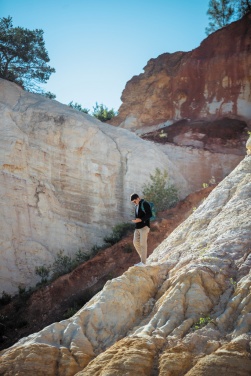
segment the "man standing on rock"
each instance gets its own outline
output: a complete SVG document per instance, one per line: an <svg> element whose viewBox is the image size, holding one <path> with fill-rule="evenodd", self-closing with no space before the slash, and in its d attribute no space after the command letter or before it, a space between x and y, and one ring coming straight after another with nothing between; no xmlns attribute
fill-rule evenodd
<svg viewBox="0 0 251 376"><path fill-rule="evenodd" d="M152 215L151 208L148 202L140 198L137 193L131 194L131 202L135 204L135 219L131 221L135 224L135 228L133 242L135 248L140 257L141 261L140 263L136 264L136 266L145 266L147 257L147 242L148 234L150 230L150 219Z"/></svg>

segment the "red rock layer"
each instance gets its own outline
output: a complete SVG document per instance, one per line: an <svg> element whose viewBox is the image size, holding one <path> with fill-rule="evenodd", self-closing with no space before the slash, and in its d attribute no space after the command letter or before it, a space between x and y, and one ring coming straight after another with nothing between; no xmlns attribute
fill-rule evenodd
<svg viewBox="0 0 251 376"><path fill-rule="evenodd" d="M150 59L145 68L143 73L138 76L134 76L126 85L121 98L123 102L119 110L119 115L110 121L112 124L135 129L146 126L159 124L168 121L172 121L186 118L194 120L200 118L212 119L219 118L226 115L246 119L251 118L251 90L250 86L251 72L251 13L222 29L217 31L206 38L199 47L189 52L164 53L155 59Z"/></svg>

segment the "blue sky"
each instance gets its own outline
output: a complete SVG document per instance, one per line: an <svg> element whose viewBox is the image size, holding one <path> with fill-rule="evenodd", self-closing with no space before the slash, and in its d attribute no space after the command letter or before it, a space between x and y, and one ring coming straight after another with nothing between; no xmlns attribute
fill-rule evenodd
<svg viewBox="0 0 251 376"><path fill-rule="evenodd" d="M13 17L13 25L33 29L43 29L45 43L50 59L50 65L56 69L56 73L52 74L44 89L53 92L57 96L56 100L66 104L71 101L79 103L92 111L96 102L118 110L121 103L120 97L126 84L133 76L141 74L149 59L155 58L164 52L189 51L199 46L202 40L206 38L205 29L209 22L207 12L209 0L96 0L0 0L0 18L9 16Z"/></svg>

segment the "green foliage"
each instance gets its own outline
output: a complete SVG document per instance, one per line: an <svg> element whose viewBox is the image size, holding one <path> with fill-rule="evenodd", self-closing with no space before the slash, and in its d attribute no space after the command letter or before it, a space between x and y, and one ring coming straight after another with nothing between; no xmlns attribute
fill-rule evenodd
<svg viewBox="0 0 251 376"><path fill-rule="evenodd" d="M89 259L93 258L98 252L106 248L106 246L104 245L98 246L100 245L95 244L91 249L91 253L89 257Z"/></svg>
<svg viewBox="0 0 251 376"><path fill-rule="evenodd" d="M89 255L84 251L79 249L73 257L64 254L64 250L60 250L57 254L52 265L46 266L44 265L35 267L35 273L41 277L41 281L38 285L46 284L49 278L53 280L57 278L62 275L69 273L79 265L87 261L96 254L99 250L91 251ZM51 273L51 278L50 276Z"/></svg>
<svg viewBox="0 0 251 376"><path fill-rule="evenodd" d="M112 245L120 241L128 232L134 228L133 224L129 223L122 223L115 225L112 230L112 233L108 236L104 238L104 241L107 243Z"/></svg>
<svg viewBox="0 0 251 376"><path fill-rule="evenodd" d="M35 290L35 288L30 287L27 291L26 288L21 286L18 286L19 292L18 298L14 303L15 309L18 311L23 305L30 297Z"/></svg>
<svg viewBox="0 0 251 376"><path fill-rule="evenodd" d="M207 13L210 20L209 25L206 29L206 35L210 34L215 31L240 18L244 16L246 13L251 11L251 0L209 0L209 7Z"/></svg>
<svg viewBox="0 0 251 376"><path fill-rule="evenodd" d="M47 92L43 92L40 94L49 99L55 99L56 97L57 96L49 91Z"/></svg>
<svg viewBox="0 0 251 376"><path fill-rule="evenodd" d="M74 104L72 100L68 105L70 107L81 112L88 114L90 110L86 108L82 108L82 105L77 103L76 101Z"/></svg>
<svg viewBox="0 0 251 376"><path fill-rule="evenodd" d="M89 260L90 256L91 255L89 255L84 251L79 249L75 255L75 260L78 265Z"/></svg>
<svg viewBox="0 0 251 376"><path fill-rule="evenodd" d="M26 290L26 288L19 285L18 287L19 293L19 295L25 294Z"/></svg>
<svg viewBox="0 0 251 376"><path fill-rule="evenodd" d="M96 101L96 105L93 108L93 112L90 114L95 117L99 120L103 122L105 122L117 115L117 112L113 109L109 110L106 106L102 104L100 106ZM74 109L84 113L89 114L90 110L86 108L83 108L81 104L77 103L76 101L74 104L72 100L68 105L70 107Z"/></svg>
<svg viewBox="0 0 251 376"><path fill-rule="evenodd" d="M99 105L96 101L96 104L94 108L93 106L93 111L92 115L102 122L106 122L111 119L115 116L117 115L117 114L112 107L111 111L110 109L109 111L108 109L105 105L101 104Z"/></svg>
<svg viewBox="0 0 251 376"><path fill-rule="evenodd" d="M208 16L211 21L209 23L209 27L206 28L206 33L207 35L225 26L230 23L231 20L234 13L234 9L231 4L232 0L210 0L209 3L209 8L207 12Z"/></svg>
<svg viewBox="0 0 251 376"><path fill-rule="evenodd" d="M10 301L11 303L11 295L10 295L4 291L2 293L2 297L0 299L0 303L1 305L5 305L9 303Z"/></svg>
<svg viewBox="0 0 251 376"><path fill-rule="evenodd" d="M73 261L71 257L69 256L64 254L63 250L60 250L57 254L57 255L51 267L52 275L52 279L58 278L60 276L69 273L73 268Z"/></svg>
<svg viewBox="0 0 251 376"><path fill-rule="evenodd" d="M230 282L234 289L235 290L237 286L237 282L232 278L230 278Z"/></svg>
<svg viewBox="0 0 251 376"><path fill-rule="evenodd" d="M237 18L239 18L243 17L246 13L251 12L251 0L241 0L235 1L237 0L234 1L234 5L236 3Z"/></svg>
<svg viewBox="0 0 251 376"><path fill-rule="evenodd" d="M55 72L55 69L50 67L47 63L50 61L48 54L45 48L45 44L43 38L43 30L40 29L30 30L20 27L13 27L12 20L10 16L6 18L4 17L0 19L0 78L6 79L14 82L22 86L26 90L34 92L39 92L40 90L38 84L47 82L51 74Z"/></svg>
<svg viewBox="0 0 251 376"><path fill-rule="evenodd" d="M44 265L42 266L37 266L35 269L36 276L37 275L41 277L41 283L46 283L48 279L50 272L50 267L48 267Z"/></svg>
<svg viewBox="0 0 251 376"><path fill-rule="evenodd" d="M195 323L193 327L194 330L196 330L200 329L205 326L209 323L212 322L212 318L211 320L210 316L205 316L207 317L200 317L198 321L198 322Z"/></svg>
<svg viewBox="0 0 251 376"><path fill-rule="evenodd" d="M150 175L150 182L143 185L143 189L142 192L144 196L144 199L150 202L154 202L155 207L157 212L165 210L174 206L178 201L178 194L177 190L175 186L169 183L167 171L165 169L162 173L160 169L156 168L155 173Z"/></svg>

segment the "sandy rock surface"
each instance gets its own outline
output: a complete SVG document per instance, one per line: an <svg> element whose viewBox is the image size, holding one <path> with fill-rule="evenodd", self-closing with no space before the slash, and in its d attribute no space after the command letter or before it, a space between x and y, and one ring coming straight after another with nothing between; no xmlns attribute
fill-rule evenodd
<svg viewBox="0 0 251 376"><path fill-rule="evenodd" d="M51 375L141 375L200 375L205 376L219 374L223 375L248 376L251 372L251 352L250 348L251 312L250 295L251 279L250 275L251 227L251 157L247 156L229 176L214 189L208 197L165 241L160 244L148 259L146 268L132 267L121 276L108 282L102 291L95 296L77 313L70 319L50 325L41 331L21 340L13 346L1 353L1 371L3 375L15 375L18 369L19 375L42 375L46 367L46 374ZM33 365L31 372L31 360Z"/></svg>

